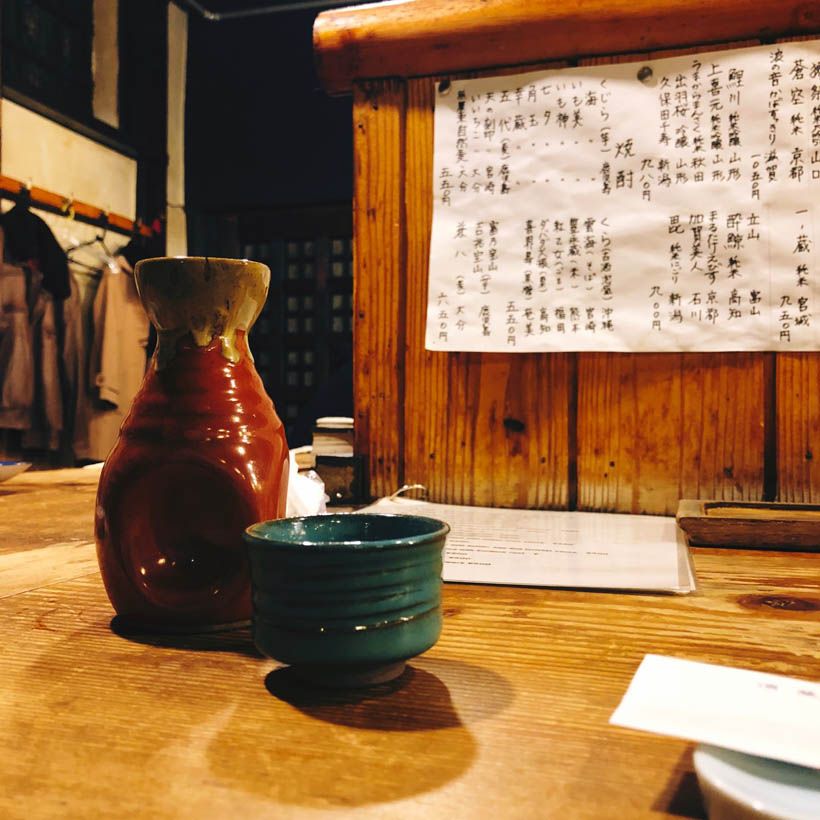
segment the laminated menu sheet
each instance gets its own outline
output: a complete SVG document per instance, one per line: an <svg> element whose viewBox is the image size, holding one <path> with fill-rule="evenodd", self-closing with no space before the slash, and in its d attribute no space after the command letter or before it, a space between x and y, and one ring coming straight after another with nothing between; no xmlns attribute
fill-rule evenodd
<svg viewBox="0 0 820 820"><path fill-rule="evenodd" d="M426 339L427 349L446 351L667 351L818 350L820 343L814 305L818 298L816 201L820 184L820 40L703 53L638 62L601 65L441 83L436 90L432 230Z"/></svg>
<svg viewBox="0 0 820 820"><path fill-rule="evenodd" d="M594 589L629 590L687 593L696 587L686 541L672 517L582 512L490 508L441 504L392 497L382 499L359 511L421 515L445 521L451 528L444 551L443 577L444 581Z"/></svg>

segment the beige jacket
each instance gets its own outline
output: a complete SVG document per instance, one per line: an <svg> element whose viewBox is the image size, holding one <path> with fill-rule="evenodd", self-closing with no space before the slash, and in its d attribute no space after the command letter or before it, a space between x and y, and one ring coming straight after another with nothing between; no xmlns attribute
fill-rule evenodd
<svg viewBox="0 0 820 820"><path fill-rule="evenodd" d="M119 255L116 259L119 268L105 267L93 304L93 336L90 347L88 384L93 400L86 430L77 429L75 437L75 454L77 458L104 460L115 443L119 429L130 409L131 404L142 383L146 368L146 351L149 329L149 321L137 294L132 271L126 260Z"/></svg>

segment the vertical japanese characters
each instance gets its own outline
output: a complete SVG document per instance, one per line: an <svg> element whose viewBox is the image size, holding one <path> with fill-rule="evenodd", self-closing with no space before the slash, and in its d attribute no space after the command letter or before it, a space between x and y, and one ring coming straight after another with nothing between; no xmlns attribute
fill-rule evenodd
<svg viewBox="0 0 820 820"><path fill-rule="evenodd" d="M812 41L686 56L642 63L589 67L456 82L437 101L428 347L455 350L649 350L816 349L812 307L815 299L813 193L820 176L820 43Z"/></svg>

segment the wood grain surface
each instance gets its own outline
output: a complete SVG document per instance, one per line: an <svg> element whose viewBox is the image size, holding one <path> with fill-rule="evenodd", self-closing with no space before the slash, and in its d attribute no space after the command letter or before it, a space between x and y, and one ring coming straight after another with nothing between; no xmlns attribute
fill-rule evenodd
<svg viewBox="0 0 820 820"><path fill-rule="evenodd" d="M404 122L406 107L404 82L387 81L376 85L363 83L356 86L353 107L354 131L354 323L354 352L355 440L356 452L365 454L369 460L370 492L377 496L393 493L403 482L404 398L405 251L403 194L404 190Z"/></svg>
<svg viewBox="0 0 820 820"><path fill-rule="evenodd" d="M38 587L8 595L6 574L0 571L0 639L4 651L0 682L0 817L11 820L63 817L104 818L461 818L703 818L704 814L692 768L692 743L611 726L607 723L644 654L650 652L812 679L820 675L820 601L815 555L694 549L699 591L687 596L601 593L500 586L444 585L445 624L441 640L393 684L358 693L312 691L295 681L287 670L257 654L246 631L192 637L124 637L112 629L112 612L96 569L71 579L42 575ZM58 495L70 499L75 488L54 473ZM34 559L44 548L22 552Z"/></svg>
<svg viewBox="0 0 820 820"><path fill-rule="evenodd" d="M425 484L430 500L469 505L518 507L560 507L568 504L568 403L571 357L565 354L525 354L516 356L425 351L432 199L434 83L428 79L408 82L405 201L407 248L406 278L405 435L405 481ZM540 412L547 403L553 412Z"/></svg>
<svg viewBox="0 0 820 820"><path fill-rule="evenodd" d="M808 503L820 501L820 466L815 464L815 453L820 454L820 354L805 352L801 353L781 353L776 355L775 374L775 390L776 450L772 457L776 459L777 500L785 502ZM805 40L812 37L792 37L778 40L782 42Z"/></svg>
<svg viewBox="0 0 820 820"><path fill-rule="evenodd" d="M396 113L402 81L368 81L357 94L356 111L396 124L388 144L376 137L366 140L357 125L357 151L363 152L357 172L356 213L377 221L357 236L356 274L357 290L356 359L356 396L358 437L371 459L370 471L373 495L389 494L404 482L425 484L432 501L510 507L545 507L673 515L680 496L749 501L775 497L788 465L778 466L776 445L794 445L784 434L799 429L801 443L806 440L808 419L814 418L798 396L792 404L783 388L777 393L774 353L521 354L442 353L425 350L432 203L433 125L437 78L407 79L404 117ZM651 59L705 51L704 47L585 60L583 64ZM368 202L369 193L383 184L387 172L403 202L383 208L379 199ZM819 390L804 363L804 391ZM384 267L393 257L397 266L391 275ZM801 456L797 461L804 472L812 466ZM384 96L386 111L373 109ZM388 237L392 225L397 224L397 236ZM380 437L368 430L377 424ZM387 149L385 158L373 154Z"/></svg>
<svg viewBox="0 0 820 820"><path fill-rule="evenodd" d="M579 354L578 401L578 488L579 509L672 515L680 497L702 497L730 500L758 500L763 497L766 390L773 386L764 379L765 354Z"/></svg>
<svg viewBox="0 0 820 820"><path fill-rule="evenodd" d="M767 353L657 353L623 354L583 353L578 354L577 471L579 509L674 515L680 497L702 497L731 500L761 500L764 494L767 410L774 402L774 380L772 368L767 368ZM706 52L708 47L698 46L615 57L579 60L579 66L659 59ZM747 40L730 44L734 48L758 45L757 41Z"/></svg>
<svg viewBox="0 0 820 820"><path fill-rule="evenodd" d="M816 353L783 354L777 355L776 386L777 414L777 463L778 499L787 502L807 503L820 501L820 356Z"/></svg>
<svg viewBox="0 0 820 820"><path fill-rule="evenodd" d="M93 540L94 506L100 471L91 467L53 471L30 470L0 484L0 555L65 543L81 543Z"/></svg>
<svg viewBox="0 0 820 820"><path fill-rule="evenodd" d="M820 5L814 0L780 0L774 4L755 0L590 0L567 2L560 0L417 0L411 3L385 3L331 10L319 14L314 26L314 47L319 75L326 89L332 93L349 92L355 80L389 77L415 77L531 63L549 59L587 57L727 42L747 39L783 37L816 32L820 27Z"/></svg>
<svg viewBox="0 0 820 820"><path fill-rule="evenodd" d="M16 552L8 552L0 555L0 576L2 580L0 587L0 597L7 597L61 581L83 576L96 571L98 566L94 541L71 541L45 547L31 548Z"/></svg>
<svg viewBox="0 0 820 820"><path fill-rule="evenodd" d="M728 502L688 499L680 499L676 516L679 527L686 533L690 544L700 546L728 546L736 548L773 549L809 552L820 552L820 505L793 504L778 502Z"/></svg>

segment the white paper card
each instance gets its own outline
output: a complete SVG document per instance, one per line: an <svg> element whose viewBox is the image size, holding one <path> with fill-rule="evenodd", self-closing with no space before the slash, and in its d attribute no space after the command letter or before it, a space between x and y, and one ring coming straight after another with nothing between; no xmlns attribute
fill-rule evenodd
<svg viewBox="0 0 820 820"><path fill-rule="evenodd" d="M672 517L557 511L507 509L438 504L401 498L384 498L358 512L388 512L429 516L445 521L451 526L444 553L443 580L456 582L675 592L690 592L695 586L686 542Z"/></svg>
<svg viewBox="0 0 820 820"><path fill-rule="evenodd" d="M820 684L782 676L649 654L645 656L620 704L609 720L613 724L707 743L736 751L820 769Z"/></svg>
<svg viewBox="0 0 820 820"><path fill-rule="evenodd" d="M819 296L816 204L820 183L820 41L812 40L643 61L454 81L436 92L432 227L426 347L446 351L671 351L816 350L820 345L820 326L813 307Z"/></svg>

